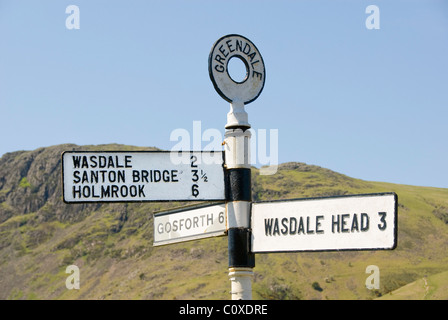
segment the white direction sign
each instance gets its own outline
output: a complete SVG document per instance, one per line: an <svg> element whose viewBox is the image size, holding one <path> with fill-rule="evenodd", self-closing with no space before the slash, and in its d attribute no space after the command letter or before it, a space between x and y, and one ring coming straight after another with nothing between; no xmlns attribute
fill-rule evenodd
<svg viewBox="0 0 448 320"><path fill-rule="evenodd" d="M154 215L154 246L158 246L168 244L198 239L225 235L226 227L225 203L209 205L204 206L177 210L158 213Z"/></svg>
<svg viewBox="0 0 448 320"><path fill-rule="evenodd" d="M387 249L395 249L397 239L397 197L395 193L383 193L351 196L303 199L257 203L252 204L252 252L258 253L265 252L312 251Z"/></svg>
<svg viewBox="0 0 448 320"><path fill-rule="evenodd" d="M188 152L115 151L89 152L73 152L62 153L63 193L63 198L66 203L89 202L181 201L225 200L223 157L223 152L218 151Z"/></svg>

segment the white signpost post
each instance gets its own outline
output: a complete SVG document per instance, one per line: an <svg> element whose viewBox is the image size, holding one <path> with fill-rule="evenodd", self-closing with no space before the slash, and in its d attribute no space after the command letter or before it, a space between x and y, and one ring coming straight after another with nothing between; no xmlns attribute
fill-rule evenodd
<svg viewBox="0 0 448 320"><path fill-rule="evenodd" d="M252 200L251 189L250 142L251 135L249 130L250 126L245 106L257 99L264 87L266 71L262 57L256 46L248 39L240 35L232 34L220 38L215 42L209 55L209 76L218 94L225 100L230 103L230 111L227 115L226 131L224 144L225 148L225 159L227 183L226 196L228 221L229 276L231 283L231 295L233 300L248 300L252 298L252 287L253 269L255 265L255 255L250 250L250 208ZM246 67L246 73L243 81L237 81L231 77L228 69L229 63L233 59L240 59Z"/></svg>
<svg viewBox="0 0 448 320"><path fill-rule="evenodd" d="M252 204L252 251L256 253L267 252L314 251L351 250L371 250L394 249L397 242L397 196L393 193L385 193L383 194L375 194L291 200L256 203Z"/></svg>

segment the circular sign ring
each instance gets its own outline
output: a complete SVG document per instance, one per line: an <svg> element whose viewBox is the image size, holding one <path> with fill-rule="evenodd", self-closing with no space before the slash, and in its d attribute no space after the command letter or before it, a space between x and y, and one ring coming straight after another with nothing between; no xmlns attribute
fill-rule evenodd
<svg viewBox="0 0 448 320"><path fill-rule="evenodd" d="M249 75L249 70L250 68L246 60L241 55L237 54L235 55L234 55L228 59L227 58L226 71L231 80L238 84L242 84L243 83L248 79ZM244 65L246 70L246 74L243 80L241 81L237 81L233 79L229 72L229 62L234 58L236 58L243 62Z"/></svg>
<svg viewBox="0 0 448 320"><path fill-rule="evenodd" d="M238 101L247 104L257 99L264 87L266 73L263 59L257 47L249 40L241 35L231 34L220 38L213 46L209 56L209 72L210 78L216 90L222 98L231 103ZM246 77L240 82L233 80L228 71L228 67L229 61L233 58L238 58L242 60L246 67Z"/></svg>

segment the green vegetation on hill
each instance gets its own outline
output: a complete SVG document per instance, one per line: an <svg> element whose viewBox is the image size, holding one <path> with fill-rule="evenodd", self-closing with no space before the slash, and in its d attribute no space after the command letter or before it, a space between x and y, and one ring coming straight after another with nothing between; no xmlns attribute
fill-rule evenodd
<svg viewBox="0 0 448 320"><path fill-rule="evenodd" d="M155 150L120 145L80 146L67 144L34 150L9 153L0 158L0 284L0 299L229 299L230 283L228 277L227 237L211 238L153 248L153 212L184 205L181 203L155 203L66 204L62 201L61 168L61 152L70 150ZM398 196L398 246L394 251L322 252L257 254L253 290L253 299L364 299L408 297L412 299L446 299L448 263L448 189L421 187L359 180L322 168L302 163L287 163L279 166L278 173L268 176L260 175L258 169L253 169L253 201L383 192L395 192ZM65 271L70 264L80 268L80 290L68 290L64 284L68 276ZM366 289L367 265L377 265L380 271L380 289Z"/></svg>

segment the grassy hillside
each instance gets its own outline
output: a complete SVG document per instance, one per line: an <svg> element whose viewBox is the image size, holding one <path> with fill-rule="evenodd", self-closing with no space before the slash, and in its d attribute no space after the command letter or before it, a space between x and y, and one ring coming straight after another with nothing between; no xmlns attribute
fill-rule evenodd
<svg viewBox="0 0 448 320"><path fill-rule="evenodd" d="M429 276L424 275L424 277L406 285L383 296L377 299L384 300L448 300L448 271L447 271Z"/></svg>
<svg viewBox="0 0 448 320"><path fill-rule="evenodd" d="M60 153L66 150L121 150L135 148L121 145L89 146L62 145L30 151L6 154L0 160L0 299L229 299L227 237L205 239L160 247L152 247L153 231L153 212L182 205L175 203L65 204L61 198ZM383 192L395 192L398 196L398 247L392 251L342 252L322 252L257 254L253 290L254 299L353 299L396 298L414 295L416 299L446 299L448 263L448 189L411 186L359 180L322 168L301 163L288 163L280 165L276 175L262 176L257 169L253 169L253 200L266 200ZM367 265L377 265L380 271L380 290L368 290L365 285ZM65 271L70 264L80 268L80 290L68 290L64 284L68 276ZM428 293L421 291L423 279L427 281Z"/></svg>

